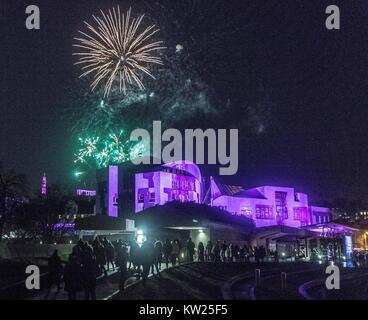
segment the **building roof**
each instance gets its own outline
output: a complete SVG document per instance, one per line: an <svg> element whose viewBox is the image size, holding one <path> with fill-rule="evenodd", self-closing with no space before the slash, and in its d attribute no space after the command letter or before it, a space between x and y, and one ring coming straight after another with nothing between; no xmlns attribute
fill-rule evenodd
<svg viewBox="0 0 368 320"><path fill-rule="evenodd" d="M267 199L259 190L255 188L251 189L245 189L241 186L237 186L221 184L216 181L215 182L221 194L223 195L235 197L245 198L266 199Z"/></svg>
<svg viewBox="0 0 368 320"><path fill-rule="evenodd" d="M145 210L140 213L136 214L135 218L137 227L139 227L143 225L158 228L168 228L181 226L182 227L204 227L209 224L215 223L220 224L227 225L240 230L245 233L252 233L255 227L253 220L242 216L236 216L218 208L188 202L184 203L173 201L161 206L155 206Z"/></svg>

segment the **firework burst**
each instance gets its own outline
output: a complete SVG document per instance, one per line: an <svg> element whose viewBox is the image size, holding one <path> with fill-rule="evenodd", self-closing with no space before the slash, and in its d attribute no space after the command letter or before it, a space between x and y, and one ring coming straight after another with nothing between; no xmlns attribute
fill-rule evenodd
<svg viewBox="0 0 368 320"><path fill-rule="evenodd" d="M144 145L141 143L131 142L127 137L123 129L118 133L110 133L106 138L95 137L79 138L80 149L75 155L74 163L82 166L88 169L99 168L104 168L111 164L119 164L131 160L131 158L142 157L144 150Z"/></svg>
<svg viewBox="0 0 368 320"><path fill-rule="evenodd" d="M145 28L142 26L143 14L136 18L131 18L131 8L125 14L121 12L119 6L117 9L113 8L106 13L101 10L101 17L93 16L95 24L97 25L93 26L87 22L84 22L89 30L85 32L81 31L78 32L84 37L74 38L78 42L72 46L82 49L72 55L79 56L79 61L74 64L82 65L82 73L79 77L84 77L91 74L95 78L90 87L94 90L99 84L104 83L104 95L108 97L113 87L114 83L119 83L120 92L126 94L127 86L133 86L138 87L141 91L145 88L143 82L143 76L146 75L155 79L150 69L151 65L162 65L163 63L159 55L160 51L164 49L162 41L154 41L153 38L159 31L155 24Z"/></svg>

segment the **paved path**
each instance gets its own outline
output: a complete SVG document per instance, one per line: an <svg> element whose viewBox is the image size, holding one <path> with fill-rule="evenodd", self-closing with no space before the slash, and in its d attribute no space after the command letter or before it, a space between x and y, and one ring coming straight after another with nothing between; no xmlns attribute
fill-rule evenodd
<svg viewBox="0 0 368 320"><path fill-rule="evenodd" d="M117 271L108 271L108 277L101 276L97 278L96 295L96 300L106 300L110 299L115 295L119 293L119 276ZM68 300L68 293L62 289L58 293L56 288L54 287L48 295L44 290L40 293L30 298L29 300ZM127 288L136 283L140 281L135 277L131 277L126 280L125 287ZM77 300L84 300L84 292L82 291L77 294ZM166 268L163 264L162 266L162 271ZM152 273L148 276L151 277ZM172 266L169 264L169 268Z"/></svg>
<svg viewBox="0 0 368 320"><path fill-rule="evenodd" d="M145 283L139 283L118 294L113 297L114 300L223 300L222 287L227 281L236 275L246 272L250 274L254 274L255 264L249 263L216 263L210 262L208 263L194 263L181 265L177 267L169 269L163 272L160 277L152 277ZM265 264L264 267L269 268L273 264Z"/></svg>

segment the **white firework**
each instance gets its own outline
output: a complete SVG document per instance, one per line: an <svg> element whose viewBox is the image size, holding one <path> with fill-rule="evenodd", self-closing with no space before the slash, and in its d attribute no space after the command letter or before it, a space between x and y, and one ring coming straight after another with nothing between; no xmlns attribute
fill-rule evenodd
<svg viewBox="0 0 368 320"><path fill-rule="evenodd" d="M156 79L149 68L153 65L162 65L163 63L160 57L160 51L164 49L163 45L163 41L155 41L154 36L160 31L155 25L151 25L146 28L142 26L142 21L145 15L141 15L137 18L131 18L131 8L125 14L121 12L119 7L110 9L106 15L101 9L101 17L93 16L96 27L85 21L88 31L78 31L84 37L74 38L78 43L72 46L82 49L81 52L77 52L72 55L79 56L79 61L74 64L78 65L82 65L82 77L92 74L95 80L90 84L93 91L99 84L104 82L104 95L109 96L115 82L119 82L119 91L126 94L128 85L138 87L141 91L145 88L143 81L144 74L154 79Z"/></svg>

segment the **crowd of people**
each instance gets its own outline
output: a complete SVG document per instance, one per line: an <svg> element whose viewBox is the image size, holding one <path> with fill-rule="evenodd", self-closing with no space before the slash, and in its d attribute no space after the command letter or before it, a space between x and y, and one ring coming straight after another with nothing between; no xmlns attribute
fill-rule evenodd
<svg viewBox="0 0 368 320"><path fill-rule="evenodd" d="M59 292L62 278L64 282L64 290L68 292L69 300L75 300L78 293L84 291L85 300L96 299L96 279L100 276L107 276L109 270L119 270L119 290L124 290L125 281L131 276L142 279L144 283L150 273L159 276L163 266L174 266L182 263L195 261L204 262L248 262L252 259L256 262L263 262L266 256L266 249L262 246L254 248L246 245L242 246L235 244L218 241L214 243L208 241L206 245L201 241L197 246L190 238L182 243L179 239L162 241L158 240L147 240L140 244L136 241L124 242L120 240L110 241L105 237L101 238L97 237L92 241L87 242L80 240L74 247L64 268L56 249L49 261L49 273L48 293L55 284ZM279 261L275 251L274 255L275 261Z"/></svg>
<svg viewBox="0 0 368 320"><path fill-rule="evenodd" d="M266 256L266 250L264 246L256 247L245 245L241 246L237 244L228 243L224 241L222 242L218 241L214 244L209 240L205 248L201 241L198 245L197 254L198 252L198 261L230 262L250 262L252 258L257 263L264 261ZM277 258L277 250L272 254Z"/></svg>
<svg viewBox="0 0 368 320"><path fill-rule="evenodd" d="M352 259L353 265L355 268L368 268L368 251L364 250L354 250L352 255Z"/></svg>

